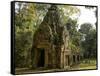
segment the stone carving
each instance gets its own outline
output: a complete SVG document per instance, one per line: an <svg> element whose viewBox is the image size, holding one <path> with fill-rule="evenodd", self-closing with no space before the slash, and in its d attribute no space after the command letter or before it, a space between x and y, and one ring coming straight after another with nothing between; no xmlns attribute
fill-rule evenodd
<svg viewBox="0 0 100 76"><path fill-rule="evenodd" d="M69 34L66 27L61 25L59 13L58 9L56 5L51 5L51 7L49 8L47 13L45 17L44 18L43 22L42 22L37 30L34 35L33 42L33 44L31 52L31 58L32 62L31 64L33 68L37 68L41 67L46 68L67 68L71 66L73 62L71 61L73 61L72 57L73 59L71 52L72 51L68 49Z"/></svg>

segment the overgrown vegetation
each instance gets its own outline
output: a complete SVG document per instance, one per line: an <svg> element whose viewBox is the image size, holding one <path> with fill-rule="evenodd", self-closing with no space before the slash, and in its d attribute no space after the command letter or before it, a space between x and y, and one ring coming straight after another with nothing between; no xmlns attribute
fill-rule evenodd
<svg viewBox="0 0 100 76"><path fill-rule="evenodd" d="M29 67L30 65L31 60L30 59L30 53L33 41L33 37L34 33L43 20L43 19L45 16L48 10L48 8L52 5L48 4L42 4L26 3L21 3L17 2L16 4L15 13L15 57L16 57L15 59L16 67ZM69 44L69 48L74 52L78 52L82 53L82 54L84 57L84 59L91 58L91 57L95 59L96 59L97 49L97 35L96 28L93 28L91 23L85 23L80 26L80 29L78 29L79 25L77 24L78 20L78 18L76 18L72 19L71 16L73 16L75 14L80 14L80 10L76 7L75 6L63 5L65 6L61 5L57 5L58 9L59 7L59 12L62 25L62 26L66 26L69 33L70 40ZM55 37L55 41L57 41L58 40L56 34Z"/></svg>

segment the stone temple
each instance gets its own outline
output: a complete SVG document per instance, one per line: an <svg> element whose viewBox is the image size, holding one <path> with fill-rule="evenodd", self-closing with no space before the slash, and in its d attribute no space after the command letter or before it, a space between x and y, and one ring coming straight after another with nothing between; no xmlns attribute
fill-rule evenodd
<svg viewBox="0 0 100 76"><path fill-rule="evenodd" d="M62 69L66 68L66 69L70 67L74 64L79 62L80 58L79 54L77 53L72 53L72 51L68 48L69 40L69 32L67 31L67 27L61 25L60 16L58 9L56 5L51 5L51 7L49 8L47 13L42 22L39 26L34 35L32 48L31 53L32 53L31 58L32 62L31 64L33 68L57 68Z"/></svg>

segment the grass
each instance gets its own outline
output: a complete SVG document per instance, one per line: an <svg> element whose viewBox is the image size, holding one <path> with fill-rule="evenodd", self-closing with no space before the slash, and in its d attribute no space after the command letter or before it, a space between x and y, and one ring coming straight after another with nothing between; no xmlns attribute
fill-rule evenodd
<svg viewBox="0 0 100 76"><path fill-rule="evenodd" d="M39 69L41 70L37 69L32 70L34 69L26 69L24 68L25 69L18 68L20 69L16 68L16 74L20 74L33 73L46 72L51 72L58 71L62 71L75 70L83 70L96 69L97 68L96 65L96 60L94 59L89 59L91 60L87 59L85 60L83 60L79 63L81 64L77 64L73 66L69 69L65 70L66 69L43 69L45 70L41 69L43 70Z"/></svg>
<svg viewBox="0 0 100 76"><path fill-rule="evenodd" d="M96 64L96 60L94 59L92 59L88 60L90 59L87 59L83 60L79 63L81 64L75 65L70 69L73 70L83 70L96 69L97 68Z"/></svg>
<svg viewBox="0 0 100 76"><path fill-rule="evenodd" d="M96 60L94 59L90 59L92 60L85 60L81 63L79 65L80 69L96 69L97 68L96 65Z"/></svg>

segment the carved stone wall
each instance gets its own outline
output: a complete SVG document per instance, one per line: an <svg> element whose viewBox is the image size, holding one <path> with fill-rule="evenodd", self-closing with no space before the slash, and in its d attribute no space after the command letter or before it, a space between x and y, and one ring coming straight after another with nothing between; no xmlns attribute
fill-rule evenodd
<svg viewBox="0 0 100 76"><path fill-rule="evenodd" d="M33 42L32 51L31 49L31 53L32 57L31 55L32 64L33 68L37 68L41 67L46 68L66 68L70 66L71 63L72 65L72 59L71 50L68 49L68 45L69 35L67 30L66 27L62 26L61 25L59 13L58 9L56 5L51 5L51 7L49 8L47 13L45 17L44 18L43 22L42 22L37 30L34 35Z"/></svg>

